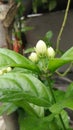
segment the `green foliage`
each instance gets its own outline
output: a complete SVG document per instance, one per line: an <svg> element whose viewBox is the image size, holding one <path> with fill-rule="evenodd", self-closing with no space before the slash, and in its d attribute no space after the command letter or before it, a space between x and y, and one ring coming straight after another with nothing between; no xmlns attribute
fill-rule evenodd
<svg viewBox="0 0 73 130"><path fill-rule="evenodd" d="M66 130L70 130L71 129L69 125L69 119L67 114L64 108L68 108L72 110L73 110L73 83L71 84L65 92L58 90L54 90L52 86L53 83L52 82L51 77L56 70L60 67L68 63L72 63L73 61L73 47L68 50L59 58L51 57L47 57L47 53L45 56L41 54L39 56L39 61L36 63L31 62L30 60L19 54L10 50L6 49L0 49L0 102L4 103L3 104L3 105L0 109L0 114L6 113L9 114L17 110L19 114L19 118L20 130L46 130L64 130L64 126L66 129ZM3 68L7 68L8 66L12 68L10 71L3 71ZM47 66L47 70L46 68Z"/></svg>
<svg viewBox="0 0 73 130"><path fill-rule="evenodd" d="M33 103L40 106L49 106L50 102L51 102L51 98L50 94L45 86L36 78L30 74L26 75L28 74L18 73L19 72L15 73L17 72L13 73L10 72L1 76L0 77L0 87L3 94L3 95L0 99L1 101L8 102L14 102L14 103L21 100L21 99L27 101L31 103ZM22 96L22 97L20 96L21 94ZM8 90L8 95L7 93Z"/></svg>
<svg viewBox="0 0 73 130"><path fill-rule="evenodd" d="M23 0L15 0L16 3L20 3L20 6L18 10L18 15L20 18L23 14L24 9Z"/></svg>
<svg viewBox="0 0 73 130"><path fill-rule="evenodd" d="M15 106L13 103L3 103L0 107L0 115L4 114L6 111L8 116L9 115L15 111L17 110L16 104Z"/></svg>
<svg viewBox="0 0 73 130"><path fill-rule="evenodd" d="M56 114L62 112L60 111L64 108L68 108L72 110L73 110L73 82L72 85L71 83L69 87L68 85L68 88L66 92L63 97L63 98L64 99L59 101L50 108L51 111Z"/></svg>
<svg viewBox="0 0 73 130"><path fill-rule="evenodd" d="M55 0L50 0L49 3L49 9L50 11L54 9L56 7L57 3L57 1Z"/></svg>
<svg viewBox="0 0 73 130"><path fill-rule="evenodd" d="M68 63L73 62L73 47L72 47L64 53L60 58L56 58L49 60L49 66L48 64L49 70L54 71L60 67Z"/></svg>
<svg viewBox="0 0 73 130"><path fill-rule="evenodd" d="M32 8L34 13L37 13L38 11L38 7L39 9L42 5L42 7L48 9L49 11L53 11L51 10L55 9L56 5L57 5L57 1L55 0L32 0ZM15 0L17 4L19 1L21 4L20 9L19 7L18 15L22 16L22 12L24 11L23 4L23 0ZM25 3L24 6L25 8ZM25 1L24 0L24 2L25 2Z"/></svg>
<svg viewBox="0 0 73 130"><path fill-rule="evenodd" d="M14 52L9 51L11 50L5 49L0 49L0 67L5 66L18 67L20 67L25 68L29 70L29 69L34 71L34 72L38 72L36 71L40 72L39 71L38 67L33 63L23 56ZM32 69L30 69L30 68L31 68Z"/></svg>
<svg viewBox="0 0 73 130"><path fill-rule="evenodd" d="M31 8L33 8L33 12L36 13L38 12L38 7L39 9L42 5L43 9L45 4L46 4L46 7L44 7L50 11L53 10L56 6L57 5L57 1L55 0L39 0L41 1L37 0L33 0L32 5L33 3L33 7Z"/></svg>
<svg viewBox="0 0 73 130"><path fill-rule="evenodd" d="M35 130L33 129L38 130L49 130L47 129L52 130L58 130L56 129L60 130L58 127L56 123L56 121L53 116L54 115L50 115L49 117L40 118L26 117L22 117L21 112L20 115L20 119L19 117L20 126L20 130L24 130L25 127L25 130L32 130L30 129Z"/></svg>
<svg viewBox="0 0 73 130"><path fill-rule="evenodd" d="M52 45L51 40L53 36L53 35L52 31L48 31L43 39L45 42L47 46L51 46Z"/></svg>

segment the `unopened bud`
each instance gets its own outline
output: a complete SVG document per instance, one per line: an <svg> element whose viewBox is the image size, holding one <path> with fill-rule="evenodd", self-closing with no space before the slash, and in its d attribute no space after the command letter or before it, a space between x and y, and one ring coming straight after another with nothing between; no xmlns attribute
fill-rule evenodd
<svg viewBox="0 0 73 130"><path fill-rule="evenodd" d="M37 62L38 58L36 53L34 52L32 52L29 57L29 59L33 62Z"/></svg>
<svg viewBox="0 0 73 130"><path fill-rule="evenodd" d="M47 50L47 54L49 58L54 58L55 54L55 52L53 48L51 47L50 46Z"/></svg>
<svg viewBox="0 0 73 130"><path fill-rule="evenodd" d="M36 45L36 46L35 50L38 55L42 54L46 54L47 50L47 48L45 42L41 40L39 40Z"/></svg>
<svg viewBox="0 0 73 130"><path fill-rule="evenodd" d="M9 72L13 69L11 67L7 67L6 71L7 69L7 72Z"/></svg>
<svg viewBox="0 0 73 130"><path fill-rule="evenodd" d="M4 74L3 73L2 69L1 71L0 69L0 75Z"/></svg>

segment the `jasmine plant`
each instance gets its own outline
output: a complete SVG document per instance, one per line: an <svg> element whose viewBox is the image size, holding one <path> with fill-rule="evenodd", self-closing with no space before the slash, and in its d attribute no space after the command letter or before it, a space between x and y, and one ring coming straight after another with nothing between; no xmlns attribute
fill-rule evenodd
<svg viewBox="0 0 73 130"><path fill-rule="evenodd" d="M45 42L43 40L39 40L31 53L28 58L22 55L10 50L6 49L0 48L0 102L2 102L2 106L0 108L0 113L2 116L5 112L9 115L15 111L19 112L18 113L18 117L19 127L20 130L73 130L73 128L71 128L70 122L70 118L65 108L67 108L71 110L73 110L73 82L70 82L70 84L65 91L57 89L54 88L54 84L52 78L56 73L59 74L58 69L63 66L70 63L70 67L68 69L64 74L65 74L69 71L73 64L73 46L61 55L63 56L57 57L60 39L63 29L65 23L66 17L65 18L64 23L60 32L57 43L57 48L53 50L52 46L47 46ZM68 6L69 8L69 2L68 4L67 8ZM67 14L68 12L68 7L67 9ZM70 2L70 0L67 1Z"/></svg>

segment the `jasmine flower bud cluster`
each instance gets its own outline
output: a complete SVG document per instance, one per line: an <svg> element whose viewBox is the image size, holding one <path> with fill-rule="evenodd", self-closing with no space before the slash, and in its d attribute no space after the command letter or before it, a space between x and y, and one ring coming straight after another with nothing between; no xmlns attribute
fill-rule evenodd
<svg viewBox="0 0 73 130"><path fill-rule="evenodd" d="M46 43L42 40L39 40L36 45L35 48L35 52L32 52L29 57L29 58L31 61L36 63L38 61L39 57L46 56L48 58L54 58L55 54L55 52L53 48L52 47L48 47L47 49Z"/></svg>

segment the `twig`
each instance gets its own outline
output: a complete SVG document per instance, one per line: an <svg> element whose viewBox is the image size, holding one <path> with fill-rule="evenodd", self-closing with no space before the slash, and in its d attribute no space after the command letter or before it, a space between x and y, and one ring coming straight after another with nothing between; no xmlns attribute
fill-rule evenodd
<svg viewBox="0 0 73 130"><path fill-rule="evenodd" d="M68 0L68 1L65 13L63 22L58 36L57 39L56 52L57 54L59 50L59 46L62 34L67 20L68 13L70 5L71 0Z"/></svg>
<svg viewBox="0 0 73 130"><path fill-rule="evenodd" d="M62 77L66 76L67 74L70 70L72 66L72 62L70 65L62 75L60 72L56 71L57 74Z"/></svg>
<svg viewBox="0 0 73 130"><path fill-rule="evenodd" d="M56 102L56 101L54 93L52 88L49 84L49 87L53 101L54 101L55 104ZM63 128L63 130L66 130L66 127L62 118L61 114L59 114L59 118Z"/></svg>

